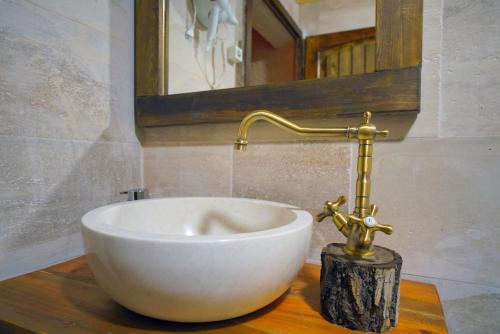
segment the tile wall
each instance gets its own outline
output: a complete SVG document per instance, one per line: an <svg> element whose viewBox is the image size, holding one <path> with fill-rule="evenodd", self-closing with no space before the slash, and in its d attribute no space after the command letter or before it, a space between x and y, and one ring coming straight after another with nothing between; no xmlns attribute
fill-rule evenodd
<svg viewBox="0 0 500 334"><path fill-rule="evenodd" d="M0 279L37 269L79 255L83 252L79 226L80 217L90 209L124 199L118 192L142 185L141 148L136 136L133 115L133 1L116 1L0 0L0 170Z"/></svg>

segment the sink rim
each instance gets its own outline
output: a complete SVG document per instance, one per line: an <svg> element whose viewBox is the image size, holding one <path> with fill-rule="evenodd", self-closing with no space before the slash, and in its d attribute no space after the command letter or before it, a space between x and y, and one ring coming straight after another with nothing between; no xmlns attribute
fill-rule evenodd
<svg viewBox="0 0 500 334"><path fill-rule="evenodd" d="M104 234L112 237L149 242L182 243L200 243L227 242L239 240L251 240L257 238L273 237L293 233L312 225L313 218L309 212L292 205L278 202L246 198L232 197L166 197L126 202L121 202L99 207L88 212L81 219L82 227L97 233ZM101 219L100 215L116 207L139 205L146 202L150 202L174 200L174 199L191 200L203 200L201 199L240 201L265 204L272 206L290 209L296 216L294 220L284 225L259 231L219 235L195 235L191 236L178 234L161 234L150 232L139 232L127 230L116 225L112 225L107 223Z"/></svg>

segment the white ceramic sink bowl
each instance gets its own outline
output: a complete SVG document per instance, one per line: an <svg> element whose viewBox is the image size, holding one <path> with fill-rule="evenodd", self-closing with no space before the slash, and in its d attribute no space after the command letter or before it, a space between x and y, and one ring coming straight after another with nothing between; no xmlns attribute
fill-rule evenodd
<svg viewBox="0 0 500 334"><path fill-rule="evenodd" d="M302 266L308 252L311 235L312 218L310 213L285 204L257 200L230 198L167 198L120 203L99 208L87 213L82 219L82 228L84 243L91 268L100 286L116 301L129 309L141 314L161 319L184 322L201 322L228 319L252 312L270 303L284 293Z"/></svg>

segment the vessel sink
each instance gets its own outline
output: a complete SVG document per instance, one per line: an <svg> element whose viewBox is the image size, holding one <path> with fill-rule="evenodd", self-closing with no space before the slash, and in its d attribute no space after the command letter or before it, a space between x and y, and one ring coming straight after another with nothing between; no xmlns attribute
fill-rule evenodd
<svg viewBox="0 0 500 334"><path fill-rule="evenodd" d="M285 292L301 268L307 256L311 237L312 217L308 212L286 204L251 199L229 198L165 198L120 203L102 207L85 214L82 219L82 231L84 243L90 266L99 285L118 303L131 310L144 315L165 320L184 322L204 322L221 320L240 316L256 310L272 302Z"/></svg>

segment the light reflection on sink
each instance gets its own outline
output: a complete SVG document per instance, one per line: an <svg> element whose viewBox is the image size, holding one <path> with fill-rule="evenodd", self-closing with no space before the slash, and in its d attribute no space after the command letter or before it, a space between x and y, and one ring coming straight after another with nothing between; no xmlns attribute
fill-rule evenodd
<svg viewBox="0 0 500 334"><path fill-rule="evenodd" d="M86 214L82 219L83 237L91 268L99 284L115 301L136 312L156 318L174 321L191 322L216 321L235 317L252 312L268 304L285 292L300 269L307 255L311 236L312 217L309 213L285 204L250 199L208 198L169 198L120 203L96 209Z"/></svg>

